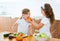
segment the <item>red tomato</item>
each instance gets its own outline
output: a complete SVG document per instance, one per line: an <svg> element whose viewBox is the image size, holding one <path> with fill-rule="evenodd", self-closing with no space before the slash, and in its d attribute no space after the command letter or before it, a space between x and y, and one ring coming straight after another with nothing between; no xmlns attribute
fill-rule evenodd
<svg viewBox="0 0 60 41"><path fill-rule="evenodd" d="M23 34L19 34L19 36L23 36Z"/></svg>

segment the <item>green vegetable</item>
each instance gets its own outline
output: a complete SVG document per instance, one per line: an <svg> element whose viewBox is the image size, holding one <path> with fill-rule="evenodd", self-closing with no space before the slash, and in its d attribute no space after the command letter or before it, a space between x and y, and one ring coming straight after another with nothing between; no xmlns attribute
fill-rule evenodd
<svg viewBox="0 0 60 41"><path fill-rule="evenodd" d="M7 37L11 34L4 34L4 37Z"/></svg>
<svg viewBox="0 0 60 41"><path fill-rule="evenodd" d="M38 38L47 38L48 36L44 33L37 35Z"/></svg>

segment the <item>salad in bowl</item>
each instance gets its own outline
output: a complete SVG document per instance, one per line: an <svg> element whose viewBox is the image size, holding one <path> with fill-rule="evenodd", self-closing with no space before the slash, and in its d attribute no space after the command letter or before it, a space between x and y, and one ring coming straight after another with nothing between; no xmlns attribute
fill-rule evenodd
<svg viewBox="0 0 60 41"><path fill-rule="evenodd" d="M32 35L35 37L37 41L44 41L48 40L49 37L44 33L39 34L41 33L36 34Z"/></svg>

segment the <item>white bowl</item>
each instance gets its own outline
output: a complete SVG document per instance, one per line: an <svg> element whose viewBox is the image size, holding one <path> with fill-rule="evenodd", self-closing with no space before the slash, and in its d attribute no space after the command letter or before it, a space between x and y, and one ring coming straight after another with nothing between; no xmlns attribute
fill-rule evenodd
<svg viewBox="0 0 60 41"><path fill-rule="evenodd" d="M33 37L35 37L37 41L46 41L50 38L49 37L43 38L36 37L40 34L34 34Z"/></svg>
<svg viewBox="0 0 60 41"><path fill-rule="evenodd" d="M37 41L47 41L49 39L47 38L36 38Z"/></svg>

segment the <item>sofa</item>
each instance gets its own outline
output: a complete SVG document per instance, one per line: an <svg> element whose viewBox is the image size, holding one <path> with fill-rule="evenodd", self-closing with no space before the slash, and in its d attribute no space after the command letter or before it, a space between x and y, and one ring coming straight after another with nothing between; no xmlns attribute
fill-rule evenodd
<svg viewBox="0 0 60 41"><path fill-rule="evenodd" d="M13 18L9 17L0 17L0 32L2 32L6 31L11 32L12 31L11 28L16 21L17 21L18 17ZM50 31L51 29L51 33L53 37L54 38L60 38L60 20L56 20L54 24L52 25ZM15 33L16 31L17 33L17 25L16 25L13 27ZM38 21L40 20L36 21L36 22L40 22Z"/></svg>
<svg viewBox="0 0 60 41"><path fill-rule="evenodd" d="M17 18L5 17L0 17L0 32L8 31L9 33L11 30L11 28L18 18L16 17ZM15 30L14 28L15 32L17 31L17 28L16 30L17 26L14 26Z"/></svg>

